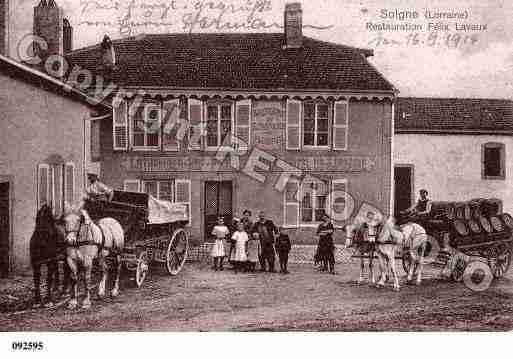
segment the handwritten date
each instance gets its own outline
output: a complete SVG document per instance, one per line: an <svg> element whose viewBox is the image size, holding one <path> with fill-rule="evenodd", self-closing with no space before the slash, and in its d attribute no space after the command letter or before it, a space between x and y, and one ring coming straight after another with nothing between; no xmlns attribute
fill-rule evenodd
<svg viewBox="0 0 513 359"><path fill-rule="evenodd" d="M420 46L437 47L458 48L476 45L479 41L479 36L476 34L467 35L467 34L439 32L437 31L433 31L428 33L414 32L409 33L402 39L394 39L385 37L381 32L367 44L370 46L376 47L385 46Z"/></svg>

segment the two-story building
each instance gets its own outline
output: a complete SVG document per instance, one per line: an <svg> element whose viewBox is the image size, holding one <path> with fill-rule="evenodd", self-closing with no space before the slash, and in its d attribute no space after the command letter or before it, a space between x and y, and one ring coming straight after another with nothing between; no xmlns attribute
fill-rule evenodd
<svg viewBox="0 0 513 359"><path fill-rule="evenodd" d="M372 51L322 41L302 36L302 7L296 3L286 5L284 33L180 34L143 35L113 41L111 47L106 43L74 51L67 58L71 67L78 66L117 84L113 94L113 119L99 122L101 176L103 181L119 189L147 192L158 198L188 204L192 238L201 241L207 239L218 214L230 218L249 208L255 216L261 210L277 224L289 227L296 243L312 241L322 213L330 212L328 204L330 191L346 191L349 195L338 202L338 210L350 216L364 204L375 207L387 214L391 206L391 153L393 102L396 90L368 61Z"/></svg>
<svg viewBox="0 0 513 359"><path fill-rule="evenodd" d="M421 188L428 189L431 199L439 201L462 201L474 198L498 198L503 200L504 211L513 213L513 162L508 159L508 151L513 150L513 101L496 99L413 98L400 98L396 100L395 113L394 160L395 168L395 211L410 207Z"/></svg>

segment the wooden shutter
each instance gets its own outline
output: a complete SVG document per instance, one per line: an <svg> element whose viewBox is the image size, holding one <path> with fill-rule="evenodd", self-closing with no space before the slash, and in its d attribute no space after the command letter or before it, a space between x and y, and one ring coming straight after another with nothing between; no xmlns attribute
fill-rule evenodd
<svg viewBox="0 0 513 359"><path fill-rule="evenodd" d="M287 100L286 121L286 150L299 150L301 145L301 129L302 107L302 102L295 100Z"/></svg>
<svg viewBox="0 0 513 359"><path fill-rule="evenodd" d="M116 98L113 102L113 150L128 150L128 119L127 102Z"/></svg>
<svg viewBox="0 0 513 359"><path fill-rule="evenodd" d="M235 132L237 140L233 142L238 144L238 149L246 152L250 144L250 140L251 112L251 100L247 100L241 100L236 103L236 130Z"/></svg>
<svg viewBox="0 0 513 359"><path fill-rule="evenodd" d="M348 146L348 113L349 115L348 102L346 101L336 101L334 108L333 141L333 150L347 150Z"/></svg>
<svg viewBox="0 0 513 359"><path fill-rule="evenodd" d="M64 209L67 206L72 206L74 202L75 184L74 163L70 162L65 164L64 183Z"/></svg>
<svg viewBox="0 0 513 359"><path fill-rule="evenodd" d="M191 217L191 181L186 179L175 179L175 203L186 205L188 214L189 224L190 225L192 220Z"/></svg>
<svg viewBox="0 0 513 359"><path fill-rule="evenodd" d="M189 126L189 150L201 150L202 146L203 138L203 128L202 130L203 122L203 110L202 101L194 99L189 99L188 104Z"/></svg>
<svg viewBox="0 0 513 359"><path fill-rule="evenodd" d="M100 160L101 156L101 152L100 129L100 120L92 120L90 123L90 151L91 161L95 162Z"/></svg>
<svg viewBox="0 0 513 359"><path fill-rule="evenodd" d="M297 197L297 193L299 189L299 183L297 180L289 179L285 187L284 196L284 221L283 219L284 226L293 227L299 227L300 208L300 204Z"/></svg>
<svg viewBox="0 0 513 359"><path fill-rule="evenodd" d="M49 166L46 164L40 164L38 167L38 177L37 181L38 193L38 209L42 207L45 204L50 204L49 197L50 192L49 183Z"/></svg>
<svg viewBox="0 0 513 359"><path fill-rule="evenodd" d="M342 212L344 213L343 216L346 220L351 213L348 213L348 208L350 204L347 192L347 179L335 179L331 181L331 192L329 196L329 201L328 205L332 213L328 214L335 219L340 218ZM332 195L337 193L342 192L346 193L345 200L341 200L340 195ZM335 201L335 203L331 202Z"/></svg>
<svg viewBox="0 0 513 359"><path fill-rule="evenodd" d="M140 192L140 181L138 180L134 180L130 179L124 181L124 191L131 192Z"/></svg>
<svg viewBox="0 0 513 359"><path fill-rule="evenodd" d="M180 99L172 99L174 100L165 101L163 104L163 129L162 127L163 135L162 133L163 147L164 151L179 151L179 144L177 135L180 124L179 120L180 114Z"/></svg>

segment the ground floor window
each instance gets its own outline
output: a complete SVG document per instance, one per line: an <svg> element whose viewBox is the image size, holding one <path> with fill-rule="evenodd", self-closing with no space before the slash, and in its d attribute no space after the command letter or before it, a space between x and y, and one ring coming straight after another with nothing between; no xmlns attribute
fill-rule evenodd
<svg viewBox="0 0 513 359"><path fill-rule="evenodd" d="M505 145L501 143L495 143L490 142L483 145L482 150L482 169L483 179L505 179Z"/></svg>
<svg viewBox="0 0 513 359"><path fill-rule="evenodd" d="M324 214L328 214L332 218L336 211L337 213L345 211L345 200L338 195L331 198L336 202L332 204L328 203L331 194L335 191L346 192L347 182L345 179L338 179L325 181L313 180L311 181L305 180L301 182L293 180L289 180L285 189L284 196L284 225L290 227L317 225L321 222Z"/></svg>
<svg viewBox="0 0 513 359"><path fill-rule="evenodd" d="M191 220L191 184L190 180L184 179L176 179L154 180L150 179L146 180L130 179L124 180L124 191L133 192L139 192L146 193L160 200L165 200L174 203L181 204L187 207L188 217L190 226Z"/></svg>
<svg viewBox="0 0 513 359"><path fill-rule="evenodd" d="M55 216L61 215L66 207L73 204L75 199L75 167L73 162L68 162L64 164L48 164L44 163L38 165L37 188L37 205L40 209L44 204L51 206Z"/></svg>

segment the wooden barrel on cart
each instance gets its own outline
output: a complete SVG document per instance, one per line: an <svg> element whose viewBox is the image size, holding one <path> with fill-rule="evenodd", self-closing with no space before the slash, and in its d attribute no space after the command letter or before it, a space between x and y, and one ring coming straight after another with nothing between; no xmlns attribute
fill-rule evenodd
<svg viewBox="0 0 513 359"><path fill-rule="evenodd" d="M478 221L474 219L472 219L468 221L467 224L472 234L478 234L482 233L482 229Z"/></svg>
<svg viewBox="0 0 513 359"><path fill-rule="evenodd" d="M493 231L492 226L490 222L486 217L482 216L480 216L479 219L479 223L484 231L484 232L489 233L490 233Z"/></svg>
<svg viewBox="0 0 513 359"><path fill-rule="evenodd" d="M447 205L447 217L449 220L453 220L456 219L456 206L454 202L449 202Z"/></svg>
<svg viewBox="0 0 513 359"><path fill-rule="evenodd" d="M457 219L452 222L452 227L456 235L461 237L465 237L469 235L470 233L469 228L464 220L458 219Z"/></svg>
<svg viewBox="0 0 513 359"><path fill-rule="evenodd" d="M434 201L433 203L432 201L431 213L432 217L437 218L443 217L445 218L449 218L449 215L451 202L443 201Z"/></svg>
<svg viewBox="0 0 513 359"><path fill-rule="evenodd" d="M502 220L505 226L511 231L513 230L513 217L509 214L505 213L499 216Z"/></svg>
<svg viewBox="0 0 513 359"><path fill-rule="evenodd" d="M497 216L493 216L489 219L493 230L496 232L501 232L505 230L504 225L501 219Z"/></svg>
<svg viewBox="0 0 513 359"><path fill-rule="evenodd" d="M502 214L502 200L498 199L492 199L494 198L490 199L479 199L477 200L480 206L481 215L488 217L496 216Z"/></svg>
<svg viewBox="0 0 513 359"><path fill-rule="evenodd" d="M471 214L471 218L473 219L477 219L482 215L481 211L481 207L479 202L475 200L470 200L469 203Z"/></svg>
<svg viewBox="0 0 513 359"><path fill-rule="evenodd" d="M457 202L454 204L455 212L455 218L460 220L469 219L470 219L470 207L467 202ZM468 219L467 217L468 214Z"/></svg>

